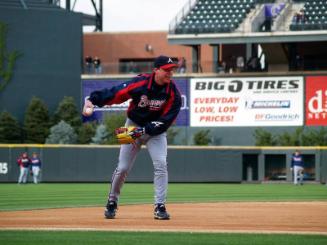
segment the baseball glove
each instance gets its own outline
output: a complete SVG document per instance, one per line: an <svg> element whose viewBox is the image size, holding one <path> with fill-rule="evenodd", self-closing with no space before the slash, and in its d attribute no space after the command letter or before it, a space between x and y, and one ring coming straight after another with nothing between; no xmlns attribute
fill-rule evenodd
<svg viewBox="0 0 327 245"><path fill-rule="evenodd" d="M134 143L137 138L141 137L145 133L145 129L141 127L130 126L128 127L121 127L116 129L115 132L116 138L119 144L127 144Z"/></svg>

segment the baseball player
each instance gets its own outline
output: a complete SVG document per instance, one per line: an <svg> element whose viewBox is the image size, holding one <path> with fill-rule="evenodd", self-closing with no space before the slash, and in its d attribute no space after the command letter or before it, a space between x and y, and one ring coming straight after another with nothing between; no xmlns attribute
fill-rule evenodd
<svg viewBox="0 0 327 245"><path fill-rule="evenodd" d="M132 144L125 144L121 145L118 164L112 176L111 188L108 196L108 200L104 214L106 218L110 219L115 218L120 192L125 180L133 165L137 154L140 151L142 143L146 145L152 159L154 168L154 185L155 193L154 202L155 206L154 211L154 219L165 220L170 219L170 216L166 210L165 204L166 200L168 183L167 159L167 143L166 132L176 118L180 110L181 104L181 96L175 84L171 79L177 65L170 57L164 56L160 56L155 59L153 72L150 74L141 74L126 82L112 88L92 92L88 100L86 100L83 110L83 115L88 116L93 113L89 113L90 109L95 105L101 107L105 105L120 104L132 98L127 113L127 118L125 126L135 126L135 128L130 134L136 141Z"/></svg>
<svg viewBox="0 0 327 245"><path fill-rule="evenodd" d="M299 151L297 150L293 153L291 163L291 169L289 170L293 171L294 177L294 184L297 185L298 185L298 178L300 178L300 184L303 185L303 175L304 165L303 158Z"/></svg>
<svg viewBox="0 0 327 245"><path fill-rule="evenodd" d="M37 153L34 152L32 155L31 162L31 168L33 175L33 180L35 184L38 184L39 182L39 177L41 169L41 162L40 158L39 158Z"/></svg>
<svg viewBox="0 0 327 245"><path fill-rule="evenodd" d="M27 152L24 152L17 160L17 164L19 165L20 169L20 176L19 174L18 184L24 183L24 185L27 181L28 174L29 172L30 160L28 156Z"/></svg>

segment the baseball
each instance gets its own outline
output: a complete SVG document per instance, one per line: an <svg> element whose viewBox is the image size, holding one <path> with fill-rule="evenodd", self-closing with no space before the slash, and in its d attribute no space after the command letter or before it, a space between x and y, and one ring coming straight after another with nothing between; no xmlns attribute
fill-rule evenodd
<svg viewBox="0 0 327 245"><path fill-rule="evenodd" d="M93 111L93 108L89 107L88 106L85 110L85 113L84 114L88 116L92 115Z"/></svg>

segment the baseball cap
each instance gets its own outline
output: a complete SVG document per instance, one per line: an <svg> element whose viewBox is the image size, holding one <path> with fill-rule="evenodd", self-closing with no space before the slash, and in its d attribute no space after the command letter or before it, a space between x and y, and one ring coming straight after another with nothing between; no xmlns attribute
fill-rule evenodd
<svg viewBox="0 0 327 245"><path fill-rule="evenodd" d="M166 56L160 55L162 56L158 56L155 60L154 63L154 67L157 68L168 69L173 68L178 66L172 59L172 58Z"/></svg>

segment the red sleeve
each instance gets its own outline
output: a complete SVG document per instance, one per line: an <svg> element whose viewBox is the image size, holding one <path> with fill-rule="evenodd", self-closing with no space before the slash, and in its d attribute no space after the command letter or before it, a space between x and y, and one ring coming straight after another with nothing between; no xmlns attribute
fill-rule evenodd
<svg viewBox="0 0 327 245"><path fill-rule="evenodd" d="M131 98L131 92L147 83L148 81L145 76L140 76L135 78L130 81L122 83L109 89L105 89L97 91L92 92L89 99L93 104L101 107L105 105L120 104L126 101Z"/></svg>

